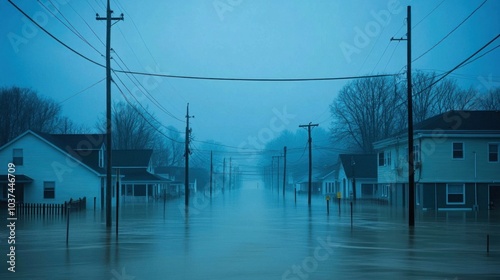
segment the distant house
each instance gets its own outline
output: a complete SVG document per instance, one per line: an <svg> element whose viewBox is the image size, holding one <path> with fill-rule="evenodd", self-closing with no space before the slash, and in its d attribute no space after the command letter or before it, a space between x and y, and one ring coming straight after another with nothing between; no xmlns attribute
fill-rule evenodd
<svg viewBox="0 0 500 280"><path fill-rule="evenodd" d="M320 174L320 179L322 183L322 194L324 195L328 195L332 196L336 198L337 193L340 191L340 186L338 178L338 173L340 164L338 163L336 164L325 169L325 170L321 176Z"/></svg>
<svg viewBox="0 0 500 280"><path fill-rule="evenodd" d="M499 159L500 135L500 111L451 111L433 117L414 125L414 158L416 190L415 195L416 207L425 210L459 210L488 209L490 203L500 206L500 163ZM406 206L408 199L408 150L407 134L403 133L374 143L374 147L378 152L377 158L378 172L378 186L384 190L391 205Z"/></svg>
<svg viewBox="0 0 500 280"><path fill-rule="evenodd" d="M167 191L167 195L172 196L177 196L185 193L185 167L171 166L161 166L154 168L154 174L155 174L169 181ZM195 192L202 191L206 188L209 183L209 173L207 170L199 168L189 168L189 190Z"/></svg>
<svg viewBox="0 0 500 280"><path fill-rule="evenodd" d="M112 153L112 165L114 170L119 173L120 177L121 193L122 202L147 202L151 200L159 199L166 190L168 185L172 181L152 173L153 169L151 158L153 151L151 150L114 150Z"/></svg>
<svg viewBox="0 0 500 280"><path fill-rule="evenodd" d="M318 169L314 169L312 170L311 183L311 193L314 194L322 194L322 190L323 180L322 176L324 172ZM297 193L308 193L309 187L309 176L310 175L307 174L300 176L297 180L293 180L295 181L295 187L297 191Z"/></svg>
<svg viewBox="0 0 500 280"><path fill-rule="evenodd" d="M5 166L9 163L14 163L16 167L16 201L28 203L62 203L72 198L87 197L87 207L92 207L95 199L97 205L104 207L106 179L104 134L49 134L36 132L28 130L0 148L0 164ZM141 150L137 151L112 151L113 182L116 182L116 172L119 168L122 185L122 194L124 199L130 196L148 198L156 195L167 181L148 172L151 168L150 164L151 150ZM2 191L1 200L5 200L7 196L7 175L6 170L0 172L0 184ZM116 195L116 183L113 183L112 196Z"/></svg>
<svg viewBox="0 0 500 280"><path fill-rule="evenodd" d="M339 154L338 183L338 190L341 194L341 198L358 199L369 199L378 198L384 195L377 189L377 173L376 154Z"/></svg>

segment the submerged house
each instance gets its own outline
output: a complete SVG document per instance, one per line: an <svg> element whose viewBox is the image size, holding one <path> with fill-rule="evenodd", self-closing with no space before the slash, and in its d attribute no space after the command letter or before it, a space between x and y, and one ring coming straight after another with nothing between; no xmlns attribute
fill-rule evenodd
<svg viewBox="0 0 500 280"><path fill-rule="evenodd" d="M93 207L93 202L104 208L106 182L104 134L51 134L36 132L28 130L0 148L0 164L5 166L9 163L13 163L15 167L16 182L15 187L16 203L62 203L72 198L87 197L87 207ZM150 162L151 150L112 151L113 181L113 198L116 194L116 179L120 178L122 185L122 201L147 201L155 196L168 181L149 172L151 168ZM0 173L1 200L7 200L7 169ZM119 178L116 170L120 170ZM127 199L130 197L137 197L134 199Z"/></svg>
<svg viewBox="0 0 500 280"><path fill-rule="evenodd" d="M445 113L435 116L414 125L414 146L415 206L423 210L487 210L491 204L500 206L500 111L450 111ZM378 187L384 190L387 195L387 199L391 205L406 206L408 201L408 164L407 151L408 147L407 134L403 133L374 143L374 147L378 152L377 158L378 174Z"/></svg>
<svg viewBox="0 0 500 280"><path fill-rule="evenodd" d="M380 198L384 194L377 188L377 173L376 154L339 154L339 160L338 179L339 185L338 190L341 194L341 198L360 199L369 199Z"/></svg>

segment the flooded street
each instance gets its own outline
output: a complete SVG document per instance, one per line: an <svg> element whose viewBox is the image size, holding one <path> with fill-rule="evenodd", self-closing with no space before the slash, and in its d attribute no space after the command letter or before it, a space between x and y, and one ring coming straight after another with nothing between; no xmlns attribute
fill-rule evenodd
<svg viewBox="0 0 500 280"><path fill-rule="evenodd" d="M70 222L69 245L66 246L66 218L19 217L16 230L16 273L9 273L5 264L7 249L7 232L2 230L1 235L4 266L0 274L0 279L274 279L500 279L500 215L457 212L425 213L417 212L415 231L409 231L404 212L371 202L355 202L353 209L353 224L351 228L350 207L349 202L343 203L340 216L337 202L332 204L327 216L324 197L314 197L311 209L307 205L307 196L298 196L296 205L292 192L284 199L268 189L249 188L213 194L212 200L200 192L191 198L188 215L184 214L184 198L168 200L164 208L163 201L144 205L122 205L120 209L119 238L115 233L115 221L111 231L106 230L103 214L91 210L71 213ZM490 234L490 253L486 252L486 235Z"/></svg>

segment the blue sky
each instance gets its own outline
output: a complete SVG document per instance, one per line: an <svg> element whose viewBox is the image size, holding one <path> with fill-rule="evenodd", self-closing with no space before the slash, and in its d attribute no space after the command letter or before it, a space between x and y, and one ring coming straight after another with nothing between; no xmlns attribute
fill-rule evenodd
<svg viewBox="0 0 500 280"><path fill-rule="evenodd" d="M121 60L133 71L195 76L249 78L296 78L333 77L402 72L406 64L406 42L390 42L391 37L404 37L406 32L406 6L412 5L413 41L413 58L417 58L445 36L481 4L483 0L410 1L406 0L342 1L277 1L251 0L189 1L134 1L112 0L111 4L116 16L124 12L125 20L114 24L112 33L113 68L123 67ZM130 102L146 105L164 125L172 125L183 131L186 102L190 102L190 109L195 118L191 120L194 135L200 140L211 139L235 146L271 130L277 136L277 127L295 130L299 124L314 122L327 129L330 124L329 105L346 81L272 83L184 80L136 76L134 82L123 74L117 74L136 98L115 78ZM92 64L71 52L34 26L6 0L0 4L0 23L2 27L0 87L17 86L28 87L61 103L64 115L92 128L105 109L105 81L81 92L105 77L105 69ZM105 16L105 0L42 0L58 17L49 13L38 1L12 1L59 39L89 58L104 64L105 23L95 20L95 13ZM489 0L461 26L440 44L414 63L413 69L442 72L451 69L500 33L500 1ZM500 83L499 62L500 51L496 50L449 75L465 87L471 86L483 90ZM138 90L138 82L163 106L163 111ZM88 44L62 24L66 20L84 37ZM113 85L113 100L124 100L117 88ZM498 39L487 50L500 44Z"/></svg>

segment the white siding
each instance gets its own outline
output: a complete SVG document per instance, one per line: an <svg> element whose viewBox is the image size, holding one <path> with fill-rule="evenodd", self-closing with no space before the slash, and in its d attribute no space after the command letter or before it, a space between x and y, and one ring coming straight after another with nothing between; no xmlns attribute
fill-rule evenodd
<svg viewBox="0 0 500 280"><path fill-rule="evenodd" d="M22 166L16 166L16 174L23 174L33 179L33 183L25 185L24 197L24 201L30 203L63 203L71 198L76 199L80 197L87 197L87 207L93 206L93 198L97 197L97 205L100 205L100 180L97 174L86 167L70 158L68 155L56 149L32 134L28 133L17 141L6 147L0 151L0 166L5 166L5 171L0 173L5 174L7 164L12 161L12 150L16 148L23 149L24 161ZM55 181L55 199L43 199L43 187L44 181Z"/></svg>

